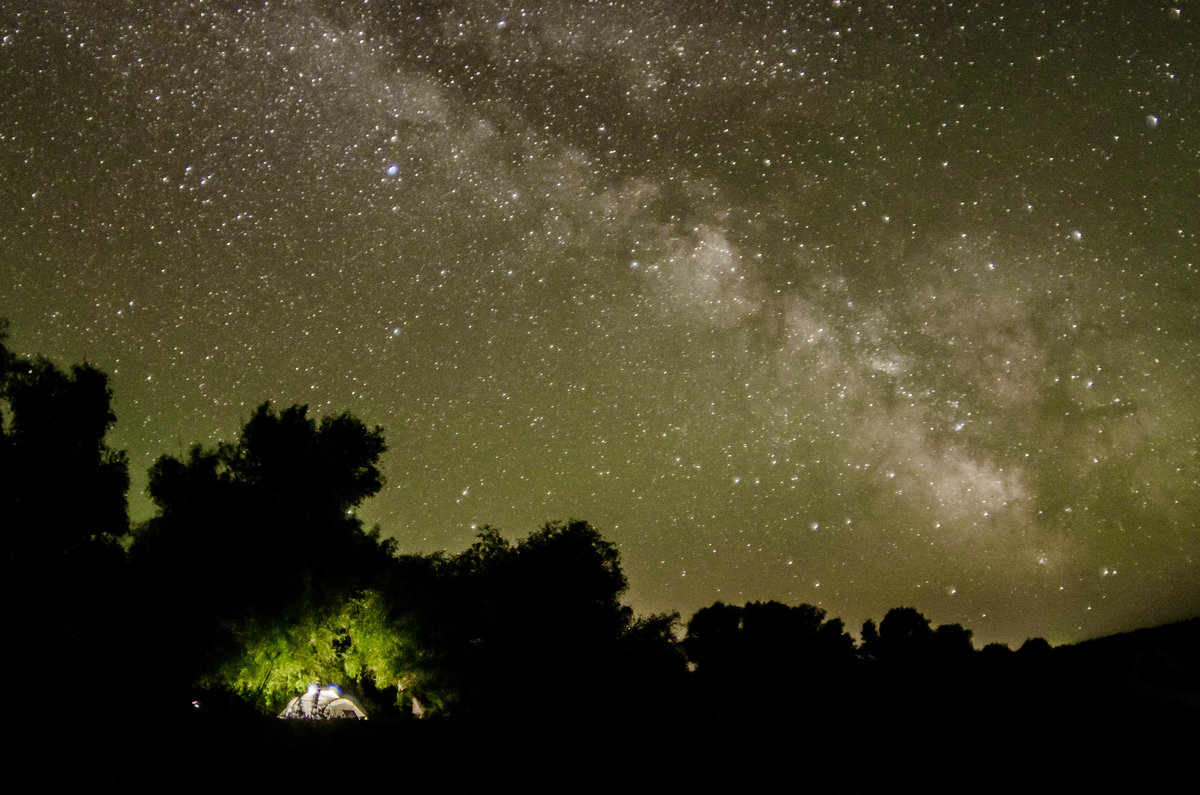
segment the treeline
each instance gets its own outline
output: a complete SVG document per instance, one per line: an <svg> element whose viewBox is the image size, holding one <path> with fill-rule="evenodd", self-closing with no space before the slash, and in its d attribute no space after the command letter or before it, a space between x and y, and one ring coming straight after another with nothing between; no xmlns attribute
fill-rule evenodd
<svg viewBox="0 0 1200 795"><path fill-rule="evenodd" d="M461 554L406 555L355 516L355 509L384 485L378 465L386 446L383 433L349 414L313 419L304 406L257 408L235 441L158 459L148 474L155 516L134 528L127 518L128 463L104 441L115 420L106 375L86 364L63 370L46 360L15 357L0 338L0 512L5 528L6 601L15 617L19 652L6 655L10 676L65 695L89 682L131 683L163 702L142 704L148 711L204 696L274 713L310 682L336 682L355 692L379 715L520 716L548 720L657 712L717 719L759 716L800 709L847 715L846 706L977 703L982 693L1027 692L1051 649L1038 638L1014 652L997 644L975 651L968 628L932 623L913 608L897 608L863 626L859 643L820 607L769 602L705 607L683 626L677 613L639 617L620 601L627 585L616 548L585 521L553 522L513 544L490 526Z"/></svg>

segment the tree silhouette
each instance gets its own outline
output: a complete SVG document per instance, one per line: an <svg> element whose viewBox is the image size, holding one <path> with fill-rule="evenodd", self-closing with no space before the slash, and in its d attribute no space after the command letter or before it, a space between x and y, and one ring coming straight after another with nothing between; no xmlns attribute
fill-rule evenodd
<svg viewBox="0 0 1200 795"><path fill-rule="evenodd" d="M940 661L947 663L961 663L968 659L975 651L971 640L973 632L959 624L942 624L935 629L932 640L932 654Z"/></svg>
<svg viewBox="0 0 1200 795"><path fill-rule="evenodd" d="M307 406L296 405L277 413L265 402L255 412L245 426L237 442L220 446L220 456L234 480L253 492L257 501L266 509L297 521L317 534L310 540L322 544L339 542L326 535L342 530L359 531L355 523L343 521L345 514L382 489L383 481L377 465L386 448L381 428L370 430L360 421L349 414L323 418L319 425L307 417Z"/></svg>
<svg viewBox="0 0 1200 795"><path fill-rule="evenodd" d="M907 668L918 669L933 666L944 668L950 665L965 664L975 652L971 640L972 632L958 624L944 624L933 628L929 619L912 607L899 607L889 610L876 630L874 622L869 620L864 623L859 651L861 657L895 668Z"/></svg>
<svg viewBox="0 0 1200 795"><path fill-rule="evenodd" d="M712 605L698 610L689 621L683 645L689 659L699 670L718 677L730 676L741 667L742 654L739 634L741 629L743 608L724 604L719 601Z"/></svg>
<svg viewBox="0 0 1200 795"><path fill-rule="evenodd" d="M443 695L444 701L461 711L500 715L518 703L548 716L556 712L599 709L604 692L596 684L611 675L633 613L619 602L626 585L616 549L586 521L572 520L566 523L553 522L512 546L494 528L484 527L473 545L462 554L444 562L443 631L436 640L442 658L455 672L457 693Z"/></svg>
<svg viewBox="0 0 1200 795"><path fill-rule="evenodd" d="M266 402L254 412L237 441L209 449L194 447L184 459L164 455L150 469L149 492L159 512L138 530L130 555L148 604L143 619L165 649L159 649L184 679L211 677L220 671L240 689L256 674L269 681L277 670L282 640L302 626L327 626L344 608L345 602L366 587L389 566L391 546L364 530L352 509L383 486L377 460L386 448L380 428L370 429L348 413L314 422L303 405L277 412Z"/></svg>
<svg viewBox="0 0 1200 795"><path fill-rule="evenodd" d="M718 714L732 710L741 714L764 714L805 704L829 701L849 673L856 656L854 643L840 619L827 619L825 610L809 604L790 606L774 601L747 603L744 607L729 606L719 602L698 611L689 623L683 645L696 669L702 696Z"/></svg>
<svg viewBox="0 0 1200 795"><path fill-rule="evenodd" d="M12 572L14 567L51 562L85 544L115 542L129 531L125 500L130 478L124 453L112 450L104 440L116 419L111 407L112 396L105 373L89 365L76 365L66 372L41 357L25 360L17 358L5 347L5 326L0 326L0 481L3 485L0 508L7 530L5 542L6 570Z"/></svg>
<svg viewBox="0 0 1200 795"><path fill-rule="evenodd" d="M0 320L0 525L3 529L3 591L6 605L22 605L20 626L24 645L36 650L42 676L57 682L81 666L106 677L119 667L124 580L124 551L119 542L128 532L126 497L129 481L125 455L109 447L105 439L115 420L106 374L86 364L63 370L44 358L18 358L7 347L7 323ZM12 657L5 664L18 667L11 675L26 677L33 672Z"/></svg>
<svg viewBox="0 0 1200 795"><path fill-rule="evenodd" d="M1048 659L1052 652L1052 648L1048 641L1041 637L1033 637L1025 640L1016 652L1026 659L1043 660Z"/></svg>
<svg viewBox="0 0 1200 795"><path fill-rule="evenodd" d="M641 714L678 714L684 695L687 671L687 657L677 636L679 617L678 613L664 613L634 619L623 633L618 664L612 674L613 690L629 703L638 705Z"/></svg>
<svg viewBox="0 0 1200 795"><path fill-rule="evenodd" d="M868 618L864 622L861 629L860 644L858 650L860 658L867 660L875 660L878 652L880 639L877 624L873 619Z"/></svg>
<svg viewBox="0 0 1200 795"><path fill-rule="evenodd" d="M912 607L897 607L889 610L879 625L879 646L877 657L882 660L889 661L906 660L922 656L933 633L929 619Z"/></svg>

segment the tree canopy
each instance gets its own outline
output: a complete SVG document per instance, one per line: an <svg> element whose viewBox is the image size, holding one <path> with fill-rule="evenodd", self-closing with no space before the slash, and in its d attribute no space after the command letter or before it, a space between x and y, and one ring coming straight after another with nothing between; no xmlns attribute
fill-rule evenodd
<svg viewBox="0 0 1200 795"><path fill-rule="evenodd" d="M0 327L0 484L0 509L6 525L5 553L9 572L15 564L23 566L70 552L85 544L111 542L128 533L126 495L130 481L125 454L109 447L105 439L116 420L106 374L86 363L63 370L41 356L23 360L6 349L6 325Z"/></svg>
<svg viewBox="0 0 1200 795"><path fill-rule="evenodd" d="M208 449L196 445L183 459L165 455L151 467L148 492L159 510L138 532L130 554L143 592L152 596L145 618L168 640L167 655L199 676L242 669L237 662L306 623L329 622L387 566L393 548L365 530L352 509L383 486L377 463L386 448L380 428L371 429L348 413L314 422L303 405L278 411L266 402L252 414L237 441Z"/></svg>
<svg viewBox="0 0 1200 795"><path fill-rule="evenodd" d="M83 659L96 675L111 670L120 635L114 620L122 602L124 552L120 543L129 530L126 501L129 478L125 454L110 447L105 439L116 420L106 374L87 363L64 370L43 357L21 358L7 348L7 324L0 320L0 526L3 530L4 590L5 604L21 607L20 628L25 646L37 650L44 674L56 679L70 675ZM19 668L12 674L26 678L31 672L15 656L7 662Z"/></svg>
<svg viewBox="0 0 1200 795"><path fill-rule="evenodd" d="M41 592L28 611L31 638L65 678L80 663L109 677L127 665L160 692L203 685L274 711L310 682L340 682L374 705L421 705L427 713L503 717L518 709L558 721L603 715L619 696L672 711L719 703L718 716L833 707L836 699L925 698L931 687L946 693L965 684L967 671L1004 672L1015 659L1027 668L1050 660L1050 645L1033 638L1016 654L994 645L976 655L969 630L955 623L936 626L914 607L898 607L864 624L858 646L840 621L816 605L753 601L740 606L717 602L694 613L681 640L677 613L637 617L622 601L628 585L617 548L586 520L553 521L514 542L488 525L462 553L397 554L395 543L364 527L354 511L384 486L379 463L387 448L382 431L347 413L313 419L305 406L258 405L234 440L159 458L150 469L148 491L157 512L134 531L126 556L128 467L124 456L105 441L115 419L106 374L84 363L65 370L42 358L13 355L0 322L0 510L5 529L6 592L11 604Z"/></svg>

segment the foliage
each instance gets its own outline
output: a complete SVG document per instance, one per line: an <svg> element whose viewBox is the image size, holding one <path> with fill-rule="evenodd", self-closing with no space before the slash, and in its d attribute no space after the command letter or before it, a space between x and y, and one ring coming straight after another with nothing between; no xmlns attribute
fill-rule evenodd
<svg viewBox="0 0 1200 795"><path fill-rule="evenodd" d="M235 689L251 693L249 682L263 690L305 670L317 671L332 664L329 650L306 640L323 621L333 621L388 565L392 547L364 529L352 509L383 486L377 462L386 448L380 428L370 429L348 413L314 422L303 405L277 412L265 403L254 412L237 441L208 450L196 445L184 459L164 455L150 469L149 492L159 512L140 529L130 552L142 592L148 597L142 619L163 647L159 649L185 679L208 681L222 677ZM284 654L289 643L302 641L302 649Z"/></svg>
<svg viewBox="0 0 1200 795"><path fill-rule="evenodd" d="M618 698L675 715L689 693L704 703L732 704L743 714L834 706L841 693L907 710L969 691L971 671L999 684L1000 692L1020 692L1049 667L1054 652L1042 638L1029 639L1016 653L994 643L976 654L971 631L955 623L936 626L913 607L895 607L877 624L866 621L858 649L840 621L814 605L756 601L739 607L718 602L695 613L681 642L675 613L636 618L620 600L627 586L617 549L586 521L551 522L515 544L487 525L462 554L402 555L354 516L354 509L384 485L378 462L387 448L380 428L369 428L349 413L312 420L304 406L258 406L235 441L158 459L149 472L149 491L158 513L135 532L128 563L120 540L128 531L125 496L129 481L125 457L104 441L115 420L107 376L85 363L64 371L45 359L16 357L6 346L7 324L0 320L0 512L5 528L6 597L23 606L24 642L51 660L46 672L66 680L78 666L104 678L127 674L121 663L137 661L150 691L194 684L224 690L274 712L311 682L338 682L379 708L389 701L404 708L414 696L432 713L578 720L603 716Z"/></svg>
<svg viewBox="0 0 1200 795"><path fill-rule="evenodd" d="M349 597L335 610L298 610L290 618L270 624L248 623L238 628L238 652L226 659L206 683L213 686L226 687L246 699L276 712L311 682L334 682L346 685L368 683L376 689L395 688L402 692L412 681L412 675L400 667L405 655L403 649L405 637L402 629L390 620L389 612L379 591L368 590Z"/></svg>
<svg viewBox="0 0 1200 795"><path fill-rule="evenodd" d="M786 704L790 708L807 707L830 697L855 662L855 646L840 619L827 619L824 609L808 604L790 606L774 601L749 603L739 607L718 602L697 612L688 624L683 646L695 668L701 703L707 703L725 718L745 719L748 715L762 714Z"/></svg>
<svg viewBox="0 0 1200 795"><path fill-rule="evenodd" d="M463 713L498 714L518 703L548 712L557 709L590 709L597 696L595 683L611 670L633 613L619 602L626 585L616 549L585 521L573 520L566 523L552 522L514 545L505 540L495 528L482 527L474 544L458 556L436 560L436 573L430 587L436 597L418 622L422 659L413 662L418 672L415 689L443 709Z"/></svg>
<svg viewBox="0 0 1200 795"><path fill-rule="evenodd" d="M719 678L738 678L751 675L779 678L793 676L806 670L826 671L850 664L855 655L853 639L847 634L840 619L827 619L823 609L807 604L790 606L774 601L748 603L743 607L731 606L718 602L697 612L689 623L683 644L689 658L703 675Z"/></svg>
<svg viewBox="0 0 1200 795"><path fill-rule="evenodd" d="M7 348L7 323L0 320L0 526L3 530L3 594L7 605L21 605L20 644L37 654L7 659L11 676L27 677L35 673L52 681L65 681L82 667L95 676L108 676L116 670L124 631L119 619L124 594L124 552L120 542L128 531L126 500L129 478L125 453L110 448L105 438L115 421L107 375L90 365L76 365L65 371L43 357L21 358ZM38 660L39 670L28 670L32 659Z"/></svg>
<svg viewBox="0 0 1200 795"><path fill-rule="evenodd" d="M501 715L517 704L546 716L601 709L607 692L596 684L602 680L632 688L645 679L669 688L673 678L684 676L684 661L674 636L677 615L653 616L636 622L619 600L626 583L615 547L586 522L551 523L513 545L494 528L484 526L473 545L458 556L398 556L368 586L331 600L314 591L282 612L247 611L225 617L226 649L198 679L207 685L225 687L274 711L309 682L333 681L372 690L394 690L393 699L403 707L410 696L418 698L429 713ZM195 462L202 481L211 479L214 458L197 453Z"/></svg>
<svg viewBox="0 0 1200 795"><path fill-rule="evenodd" d="M876 633L874 623L869 620L863 627L861 651L864 657L896 666L929 666L964 660L975 651L971 641L972 632L957 624L944 624L933 628L929 619L912 607L897 607L887 611Z"/></svg>
<svg viewBox="0 0 1200 795"><path fill-rule="evenodd" d="M621 637L619 659L606 678L606 689L619 694L627 704L635 705L642 712L657 709L663 714L677 714L684 698L687 670L687 658L679 637L680 618L679 613L671 612L632 619Z"/></svg>
<svg viewBox="0 0 1200 795"><path fill-rule="evenodd" d="M6 348L4 327L0 327L0 481L5 485L0 494L0 509L8 529L5 550L7 564L24 566L72 551L89 543L110 543L128 533L126 498L129 482L125 453L111 449L104 440L116 419L111 406L112 396L105 373L89 365L76 365L66 372L44 358L19 359Z"/></svg>
<svg viewBox="0 0 1200 795"><path fill-rule="evenodd" d="M219 455L234 480L244 485L269 509L327 531L339 526L339 519L382 488L383 480L377 461L387 449L381 429L368 430L362 422L348 413L324 417L319 424L307 417L307 406L296 405L277 413L265 402L252 415L235 444L221 444Z"/></svg>

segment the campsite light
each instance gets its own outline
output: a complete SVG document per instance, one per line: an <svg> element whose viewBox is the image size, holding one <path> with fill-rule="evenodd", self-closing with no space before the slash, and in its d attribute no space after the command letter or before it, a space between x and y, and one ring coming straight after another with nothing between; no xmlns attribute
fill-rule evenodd
<svg viewBox="0 0 1200 795"><path fill-rule="evenodd" d="M367 715L361 704L351 695L344 694L339 685L332 683L322 686L316 683L310 683L304 694L294 697L279 715L279 718L324 719L366 719Z"/></svg>

